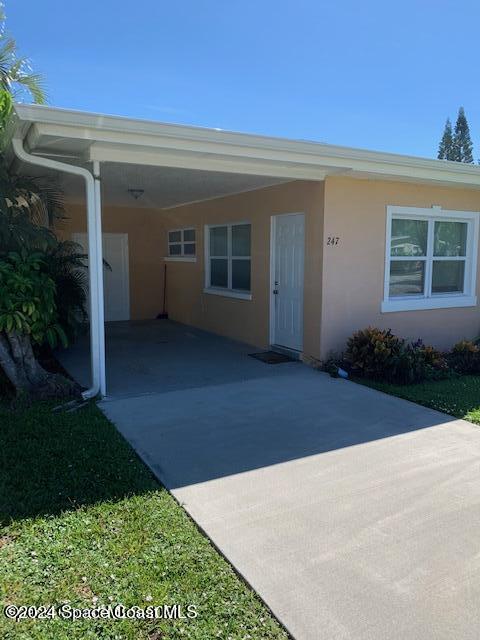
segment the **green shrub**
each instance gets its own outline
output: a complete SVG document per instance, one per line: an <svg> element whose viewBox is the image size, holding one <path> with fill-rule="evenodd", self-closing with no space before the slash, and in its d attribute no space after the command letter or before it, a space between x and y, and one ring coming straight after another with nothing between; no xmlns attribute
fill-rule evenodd
<svg viewBox="0 0 480 640"><path fill-rule="evenodd" d="M426 380L436 380L445 378L449 376L451 372L447 361L444 354L430 346L425 345L419 340L411 343L404 343L402 350L396 363L396 367L392 373L392 377L391 381L403 384L417 383Z"/></svg>
<svg viewBox="0 0 480 640"><path fill-rule="evenodd" d="M355 333L347 342L347 347L344 357L352 374L363 377L401 384L405 384L446 377L449 373L448 362L442 353L432 347L424 345L422 341L408 342L392 334L391 330L382 330L371 326Z"/></svg>
<svg viewBox="0 0 480 640"><path fill-rule="evenodd" d="M480 374L480 346L475 342L467 340L462 340L454 345L448 357L449 363L451 368L458 373L463 374Z"/></svg>
<svg viewBox="0 0 480 640"><path fill-rule="evenodd" d="M401 354L404 347L404 341L393 335L390 330L382 330L372 327L367 328L356 332L352 337L348 339L346 351L344 356L353 374L375 379L384 378L386 372L391 372L395 369L397 361Z"/></svg>
<svg viewBox="0 0 480 640"><path fill-rule="evenodd" d="M426 365L430 366L434 369L439 371L444 370L444 371L448 370L449 366L447 359L445 356L445 354L431 346L423 345L423 343L420 343L418 348L422 351L423 358Z"/></svg>
<svg viewBox="0 0 480 640"><path fill-rule="evenodd" d="M5 257L0 258L0 331L3 337L9 338L15 334L29 336L32 343L40 344L49 344L53 349L58 343L68 346L68 341L63 328L59 325L55 297L56 284L43 270L44 262L44 253L23 251L11 252Z"/></svg>

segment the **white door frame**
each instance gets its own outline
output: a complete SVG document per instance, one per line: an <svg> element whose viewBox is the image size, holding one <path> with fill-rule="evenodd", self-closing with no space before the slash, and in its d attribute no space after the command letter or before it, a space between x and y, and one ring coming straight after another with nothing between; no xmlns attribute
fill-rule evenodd
<svg viewBox="0 0 480 640"><path fill-rule="evenodd" d="M296 211L280 214L275 214L271 215L270 232L270 274L269 283L270 287L269 298L269 346L277 346L275 342L275 324L276 320L275 309L275 295L273 292L275 288L276 233L276 223L278 218L293 215L303 215L305 221L305 213ZM300 351L303 353L304 333L302 330L302 347ZM302 310L302 322L303 320L303 308ZM305 282L305 269L304 271L304 280ZM304 253L304 261L305 259L305 251ZM282 348L288 349L286 346ZM303 283L303 290L304 288L304 282Z"/></svg>

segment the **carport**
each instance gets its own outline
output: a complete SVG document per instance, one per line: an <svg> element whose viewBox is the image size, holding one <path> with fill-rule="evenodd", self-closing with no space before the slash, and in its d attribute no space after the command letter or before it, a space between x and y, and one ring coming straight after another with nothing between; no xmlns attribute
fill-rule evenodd
<svg viewBox="0 0 480 640"><path fill-rule="evenodd" d="M77 112L34 105L16 105L17 120L12 149L24 172L39 175L53 175L62 182L68 207L76 208L83 220L84 234L71 234L72 238L85 243L89 258L90 376L84 396L107 395L105 351L104 273L101 265L109 233L105 233L106 211L120 204L131 213L131 224L138 218L137 227L147 228L149 223L142 221L142 208L171 211L182 204L209 200L240 193L245 193L294 181L308 181L312 184L319 184L327 173L340 170L316 152L321 146L311 143L280 140L255 136ZM125 255L129 247L119 242L113 257ZM159 284L157 310L161 312L161 297ZM122 281L127 292L129 285L126 276ZM148 268L144 267L144 279L149 277ZM239 326L246 323L239 317ZM148 307L148 300L141 303ZM144 297L153 296L147 292Z"/></svg>
<svg viewBox="0 0 480 640"><path fill-rule="evenodd" d="M460 207L472 226L477 203L478 171L470 165L408 157L303 141L273 138L30 105L17 105L11 157L20 170L35 175L53 175L63 183L70 225L64 229L65 238L77 240L88 250L90 290L90 341L91 377L84 397L106 396L105 320L153 320L161 311L165 287L161 277L167 264L169 316L172 320L253 345L258 349L281 348L314 362L328 357L330 350L340 350L359 323L385 325L380 298L386 281L382 280L385 206L398 201L408 204L417 199L416 186L394 189L388 182L426 183L420 208L438 201L430 186L464 186L465 190L445 191L446 205ZM365 232L361 216L376 215L375 260L358 263L359 295L351 299L351 256L361 249L357 238ZM434 302L442 308L472 308L458 315L457 336L473 327L475 298L468 294L475 280L471 274L465 295ZM399 334L425 335L432 325L416 313L405 326L398 316ZM437 342L451 340L450 322L444 321ZM362 215L355 215L359 187L362 192ZM104 273L102 258L105 253L114 268ZM434 205L430 213L455 210ZM377 285L366 286L365 269ZM376 198L382 180L382 196ZM362 291L372 293L364 300Z"/></svg>

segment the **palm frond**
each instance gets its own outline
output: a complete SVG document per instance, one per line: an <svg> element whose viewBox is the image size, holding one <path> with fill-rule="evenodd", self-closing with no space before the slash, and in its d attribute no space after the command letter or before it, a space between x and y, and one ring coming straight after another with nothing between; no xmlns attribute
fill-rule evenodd
<svg viewBox="0 0 480 640"><path fill-rule="evenodd" d="M52 226L56 220L65 219L63 192L54 180L43 177L29 177L0 170L0 204L4 199L12 203L8 206L28 210L33 224Z"/></svg>
<svg viewBox="0 0 480 640"><path fill-rule="evenodd" d="M26 89L33 99L34 103L39 104L45 104L47 100L46 88L42 76L39 74L27 73L23 72L18 74L14 81L19 86L14 92L14 94L21 99L22 89Z"/></svg>
<svg viewBox="0 0 480 640"><path fill-rule="evenodd" d="M44 82L41 76L32 72L30 60L24 57L18 57L16 43L14 39L4 33L0 33L0 88L21 99L22 93L26 92L33 100L36 104L44 104L46 101L46 95Z"/></svg>
<svg viewBox="0 0 480 640"><path fill-rule="evenodd" d="M12 64L15 60L16 47L16 43L13 38L2 33L0 36L0 75L6 75Z"/></svg>
<svg viewBox="0 0 480 640"><path fill-rule="evenodd" d="M21 248L44 251L55 244L56 240L52 231L45 227L32 225L28 213L16 210L2 210L0 213L0 253L4 254L13 251L17 251Z"/></svg>
<svg viewBox="0 0 480 640"><path fill-rule="evenodd" d="M82 247L73 241L62 241L57 243L46 251L44 257L45 270L56 283L56 300L59 322L65 331L68 337L72 340L76 337L87 318L86 308L88 288L88 274L85 261L88 256L78 251Z"/></svg>

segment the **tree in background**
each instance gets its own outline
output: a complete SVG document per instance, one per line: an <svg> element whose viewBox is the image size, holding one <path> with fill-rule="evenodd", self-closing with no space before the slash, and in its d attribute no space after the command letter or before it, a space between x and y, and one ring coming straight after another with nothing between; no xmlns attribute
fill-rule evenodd
<svg viewBox="0 0 480 640"><path fill-rule="evenodd" d="M449 118L447 118L445 126L443 135L440 142L438 152L437 158L447 160L455 160L454 144L453 133L451 122Z"/></svg>
<svg viewBox="0 0 480 640"><path fill-rule="evenodd" d="M451 119L447 118L443 134L439 146L437 158L465 163L473 163L473 147L470 134L468 122L465 113L464 108L460 107L459 109L454 132L452 130Z"/></svg>
<svg viewBox="0 0 480 640"><path fill-rule="evenodd" d="M453 146L454 150L454 160L458 162L469 163L473 163L473 155L472 153L473 147L470 135L469 126L465 114L464 108L460 107L455 127Z"/></svg>

